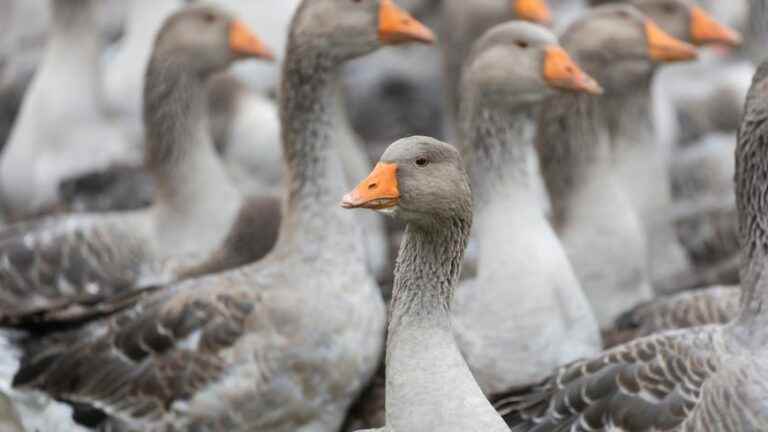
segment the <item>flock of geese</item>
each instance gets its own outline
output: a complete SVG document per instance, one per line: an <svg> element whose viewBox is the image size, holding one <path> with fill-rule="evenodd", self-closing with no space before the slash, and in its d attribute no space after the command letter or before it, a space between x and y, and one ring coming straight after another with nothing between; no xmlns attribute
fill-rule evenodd
<svg viewBox="0 0 768 432"><path fill-rule="evenodd" d="M768 29L767 5L750 0L745 38L690 0L595 1L590 8L537 0L442 0L440 37L392 0L300 0L287 30L285 52L276 53L243 20L217 5L138 0L133 2L121 51L112 56L121 77L103 80L100 0L50 0L50 37L0 157L0 191L6 223L0 231L0 397L3 427L11 431L72 431L457 432L656 431L768 432L768 137L768 63L750 70L751 87L713 93L715 115L703 111L702 93L655 85L666 64L692 62L706 53L698 46L715 45L710 76L735 66L726 54L744 44L746 53L763 53L758 41ZM428 136L402 137L387 147L373 168L352 127L341 90L346 65L385 46L440 44L443 53L446 143ZM252 90L228 72L235 62L277 59L282 63L276 102ZM681 163L670 163L672 147L657 130L669 121L717 141L688 146ZM694 193L685 181L726 199L675 214L676 193ZM573 16L556 34L550 24L562 10ZM112 111L105 112L101 81L113 96ZM376 212L390 215L405 230L386 226ZM400 242L393 272L389 258L392 239ZM707 236L727 238L718 250ZM696 82L690 68L673 69ZM681 239L680 226L695 234Z"/></svg>

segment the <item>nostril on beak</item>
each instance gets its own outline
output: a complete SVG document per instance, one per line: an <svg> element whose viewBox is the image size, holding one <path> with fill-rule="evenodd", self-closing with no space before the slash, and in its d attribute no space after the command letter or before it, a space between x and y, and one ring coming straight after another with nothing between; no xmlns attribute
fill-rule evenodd
<svg viewBox="0 0 768 432"><path fill-rule="evenodd" d="M377 183L371 183L370 185L369 183L368 189L371 190L376 189L378 185Z"/></svg>

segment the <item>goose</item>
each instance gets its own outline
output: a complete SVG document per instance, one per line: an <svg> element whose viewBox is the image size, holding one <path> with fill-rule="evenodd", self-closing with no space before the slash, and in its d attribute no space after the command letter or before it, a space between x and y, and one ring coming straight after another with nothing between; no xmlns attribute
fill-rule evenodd
<svg viewBox="0 0 768 432"><path fill-rule="evenodd" d="M270 197L243 198L229 180L216 156L207 130L205 77L238 59L256 57L269 58L272 54L243 24L219 9L192 8L170 18L161 30L147 70L145 117L147 136L146 166L156 179L157 199L153 206L144 210L125 212L71 214L18 223L0 231L0 278L3 282L0 297L2 315L21 315L32 310L43 309L82 295L108 295L128 287L178 278L184 269L206 260L217 252L215 259L221 263L257 259L267 253L277 237L277 227L273 220L279 220L280 204L278 199ZM239 238L249 238L253 248L236 247ZM161 265L168 260L180 260L182 265ZM253 230L263 229L262 238L252 234ZM248 255L227 254L236 250Z"/></svg>
<svg viewBox="0 0 768 432"><path fill-rule="evenodd" d="M461 147L473 185L475 202L475 234L479 249L478 276L460 283L453 298L451 315L456 342L484 393L492 394L542 378L559 364L596 353L602 348L596 321L559 241L545 217L532 184L534 173L526 161L533 150L534 114L542 100L560 91L600 92L600 87L575 65L551 32L540 26L517 20L493 27L476 42L464 69L461 116ZM351 411L345 431L384 424L386 382L383 368ZM520 301L523 292L538 293L525 302ZM515 360L500 363L501 358Z"/></svg>
<svg viewBox="0 0 768 432"><path fill-rule="evenodd" d="M545 99L562 91L600 94L601 88L573 62L550 31L537 25L515 21L494 27L479 39L468 57L462 80L460 119L460 142L472 181L475 206L475 234L478 250L478 277L462 282L455 293L452 314L457 342L481 388L488 395L541 379L558 365L597 353L602 347L595 318L562 246L539 204L539 197L534 187L536 173L528 163L534 148L536 124L535 119L539 106Z"/></svg>
<svg viewBox="0 0 768 432"><path fill-rule="evenodd" d="M9 215L16 218L35 214L56 202L58 184L62 179L119 162L132 162L140 159L137 147L128 142L126 133L114 122L107 118L98 85L101 79L99 60L101 52L101 36L98 30L97 7L100 3L95 0L51 0L52 21L50 38L40 65L24 97L19 115L0 158L0 189L3 205Z"/></svg>
<svg viewBox="0 0 768 432"><path fill-rule="evenodd" d="M187 430L338 431L351 402L370 378L378 364L384 343L385 309L379 288L366 268L362 234L350 214L338 208L338 199L347 187L334 139L337 81L344 63L386 45L412 41L433 42L433 33L389 0L304 0L292 22L280 93L281 129L289 182L284 199L285 215L276 246L264 260L231 270L147 289L117 313L68 330L28 340L21 368L13 380L19 390L36 389L58 399L93 406L135 430Z"/></svg>
<svg viewBox="0 0 768 432"><path fill-rule="evenodd" d="M446 125L455 125L458 118L460 82L462 66L475 40L481 36L486 30L495 25L514 18L521 19L542 24L549 24L553 18L546 0L483 0L470 2L463 0L445 0L442 9L441 37L442 45L445 101L447 121ZM455 131L449 129L448 136L454 135Z"/></svg>
<svg viewBox="0 0 768 432"><path fill-rule="evenodd" d="M454 147L428 137L415 136L397 141L389 147L369 176L343 198L342 206L346 208L366 208L391 214L408 225L398 255L390 314L386 358L386 426L376 431L502 432L509 430L482 392L460 352L452 332L451 305L472 223L472 197L461 157Z"/></svg>
<svg viewBox="0 0 768 432"><path fill-rule="evenodd" d="M642 85L635 86L635 92L627 92L615 100L624 108L613 115L608 112L617 173L640 217L648 238L648 265L651 281L662 290L672 288L667 280L690 268L690 263L676 235L668 213L672 203L669 172L671 141L658 131L661 120L653 115L655 109L664 112L657 104L664 103L665 95L651 89L657 75L654 71ZM629 2L650 18L658 23L660 27L676 38L698 45L717 43L732 46L740 44L741 36L733 30L719 23L701 8L688 1L680 0L633 0Z"/></svg>
<svg viewBox="0 0 768 432"><path fill-rule="evenodd" d="M768 429L768 364L766 360L768 282L766 271L766 235L764 219L768 209L762 197L765 188L764 179L768 169L768 157L762 144L766 137L768 82L768 63L758 69L749 93L736 152L736 191L743 251L741 294L739 313L735 319L724 325L713 325L667 332L643 338L609 350L596 357L564 366L539 385L501 397L496 404L513 432L563 430L571 427L576 430L673 431L759 431Z"/></svg>
<svg viewBox="0 0 768 432"><path fill-rule="evenodd" d="M616 169L611 135L612 117L616 112L627 113L631 108L623 105L624 101L648 81L657 63L692 58L697 54L692 46L670 36L630 5L610 4L595 8L571 25L562 37L562 44L581 66L603 86L605 94L598 98L581 95L560 95L545 102L539 124L537 143L542 172L552 204L552 219L581 285L587 294L601 328L610 327L617 315L653 296L647 268L646 239L641 221Z"/></svg>

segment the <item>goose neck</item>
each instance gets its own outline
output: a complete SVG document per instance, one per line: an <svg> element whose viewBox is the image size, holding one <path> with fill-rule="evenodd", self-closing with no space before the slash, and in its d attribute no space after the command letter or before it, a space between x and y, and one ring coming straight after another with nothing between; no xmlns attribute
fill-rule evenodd
<svg viewBox="0 0 768 432"><path fill-rule="evenodd" d="M434 430L435 425L440 423L439 417L448 404L476 397L484 400L456 344L451 327L450 306L453 289L458 279L464 249L469 233L471 216L461 219L437 221L429 227L408 226L396 264L393 296L391 305L386 357L387 376L386 397L387 424L394 429ZM437 390L432 383L436 380L442 382L448 378L453 383L450 389Z"/></svg>
<svg viewBox="0 0 768 432"><path fill-rule="evenodd" d="M532 193L533 172L531 163L533 156L533 142L535 134L535 109L502 110L483 104L477 103L462 113L464 157L468 165L477 204L476 209L481 210L498 202L516 198L521 194Z"/></svg>
<svg viewBox="0 0 768 432"><path fill-rule="evenodd" d="M652 100L650 84L650 80L615 93L605 95L601 103L601 110L606 120L613 150L618 153L647 149L655 131L655 127L652 118Z"/></svg>
<svg viewBox="0 0 768 432"><path fill-rule="evenodd" d="M304 46L290 41L283 67L283 79L281 89L280 112L282 131L283 152L287 168L287 192L279 244L297 246L299 251L320 250L327 247L341 247L341 242L355 243L354 248L359 248L359 236L349 235L359 230L352 213L339 208L339 200L348 187L340 157L336 150L338 134L345 129L346 114L339 100L340 63L322 49Z"/></svg>
<svg viewBox="0 0 768 432"><path fill-rule="evenodd" d="M237 199L239 195L229 180L215 152L208 126L207 95L204 77L187 67L181 62L158 53L150 60L145 87L145 104L144 115L146 134L145 164L156 180L158 191L158 205L163 208L171 209L175 212L187 211L203 205L207 201L220 203Z"/></svg>
<svg viewBox="0 0 768 432"><path fill-rule="evenodd" d="M390 335L395 334L414 325L420 327L450 328L450 305L452 300L454 287L458 281L462 262L471 227L471 215L464 217L437 221L429 226L419 226L409 223L397 258L391 308Z"/></svg>
<svg viewBox="0 0 768 432"><path fill-rule="evenodd" d="M550 196L556 223L562 220L578 191L595 181L600 181L611 172L612 163L609 133L601 99L585 95L558 95L548 100L542 108L542 116L537 137L537 146L542 174Z"/></svg>
<svg viewBox="0 0 768 432"><path fill-rule="evenodd" d="M739 134L736 156L736 200L739 218L739 230L742 249L741 289L742 289L740 322L745 329L750 329L749 340L766 343L761 346L768 346L768 260L768 202L765 198L766 185L765 180L768 176L768 157L765 153L763 136L768 135L768 112L761 109L746 113Z"/></svg>

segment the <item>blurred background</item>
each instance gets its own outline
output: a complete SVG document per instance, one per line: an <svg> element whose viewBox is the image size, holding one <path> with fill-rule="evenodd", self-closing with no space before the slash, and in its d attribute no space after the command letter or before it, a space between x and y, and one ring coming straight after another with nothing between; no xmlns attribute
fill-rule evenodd
<svg viewBox="0 0 768 432"><path fill-rule="evenodd" d="M743 100L756 64L761 60L765 37L763 14L764 2L741 0L698 0L717 20L742 32L745 44L738 48L702 48L699 61L663 67L654 82L655 116L659 142L668 153L673 205L664 216L671 218L690 265L658 270L653 282L662 291L718 282L734 283L737 276L733 190L733 148ZM299 0L214 0L244 19L277 53L277 63L249 62L235 66L233 73L211 84L210 105L216 144L233 175L249 179L249 172L259 172L264 183L279 184L280 170L279 128L274 103L287 27ZM352 126L365 144L369 161L375 161L389 142L401 137L418 133L453 141L453 129L445 109L442 57L453 48L443 43L441 47L418 45L383 50L347 65L344 83L345 102ZM153 37L164 18L186 3L180 0L103 0L97 15L105 46L100 57L100 79L93 83L105 113L122 119L131 118L137 137L141 132L140 112L142 76ZM0 0L0 147L7 143L25 92L41 60L52 30L49 0ZM398 0L417 18L438 31L441 41L451 40L451 22L444 17L442 0ZM554 29L560 32L590 4L586 0L550 0ZM75 210L111 209L113 204L86 203ZM63 87L72 77L58 76ZM610 0L592 0L592 4L603 4ZM140 199L128 207L146 203ZM81 55L76 49L66 55Z"/></svg>

